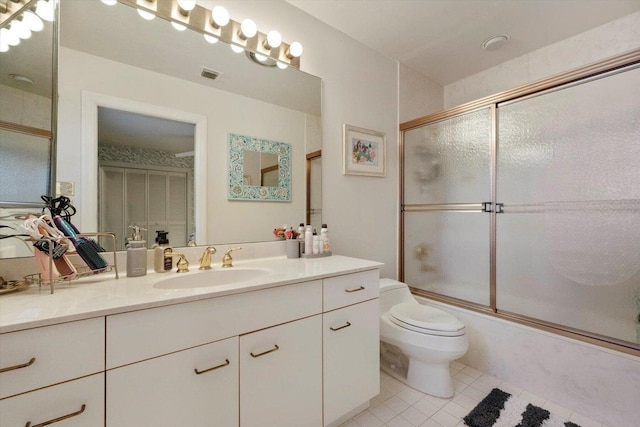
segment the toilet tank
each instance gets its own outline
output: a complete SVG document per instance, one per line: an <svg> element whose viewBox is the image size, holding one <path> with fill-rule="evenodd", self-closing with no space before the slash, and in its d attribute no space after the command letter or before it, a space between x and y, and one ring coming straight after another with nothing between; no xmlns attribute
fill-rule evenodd
<svg viewBox="0 0 640 427"><path fill-rule="evenodd" d="M379 299L380 313L386 312L393 306L402 303L409 302L418 303L411 294L407 284L392 279L384 278L380 280L380 294Z"/></svg>

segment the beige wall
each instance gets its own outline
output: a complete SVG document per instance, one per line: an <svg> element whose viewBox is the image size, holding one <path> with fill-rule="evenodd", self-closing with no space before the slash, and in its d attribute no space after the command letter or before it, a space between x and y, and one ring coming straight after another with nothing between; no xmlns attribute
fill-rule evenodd
<svg viewBox="0 0 640 427"><path fill-rule="evenodd" d="M426 77L408 67L400 64L399 69L399 122L402 123L437 112L443 110L444 106L444 88Z"/></svg>

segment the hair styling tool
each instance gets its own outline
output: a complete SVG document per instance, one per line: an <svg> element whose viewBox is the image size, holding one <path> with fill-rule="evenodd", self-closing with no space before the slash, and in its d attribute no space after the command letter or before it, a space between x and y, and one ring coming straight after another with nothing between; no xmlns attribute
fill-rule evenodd
<svg viewBox="0 0 640 427"><path fill-rule="evenodd" d="M53 220L57 228L68 237L75 247L77 252L84 261L89 267L92 270L96 273L103 271L108 265L106 261L100 255L92 244L86 239L81 237L77 237L77 234L72 225L60 216L58 215L53 218Z"/></svg>

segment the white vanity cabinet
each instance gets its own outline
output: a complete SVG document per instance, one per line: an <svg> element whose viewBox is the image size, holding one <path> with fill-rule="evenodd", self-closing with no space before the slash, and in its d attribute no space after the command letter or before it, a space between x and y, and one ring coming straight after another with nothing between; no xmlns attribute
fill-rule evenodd
<svg viewBox="0 0 640 427"><path fill-rule="evenodd" d="M322 425L322 342L321 338L322 316L318 315L248 334L240 337L240 425L244 427L297 427L304 426L313 427Z"/></svg>
<svg viewBox="0 0 640 427"><path fill-rule="evenodd" d="M323 350L324 401L324 426L329 425L355 409L365 404L379 393L379 274L377 270L324 279Z"/></svg>
<svg viewBox="0 0 640 427"><path fill-rule="evenodd" d="M96 427L104 425L104 317L0 334L0 426L24 426L29 422L34 426L63 418L66 426L79 426Z"/></svg>
<svg viewBox="0 0 640 427"><path fill-rule="evenodd" d="M107 371L106 375L107 393L107 403L106 420L108 426L201 426L214 425L222 427L238 426L238 374L239 370L238 357L238 337L228 339L185 350Z"/></svg>

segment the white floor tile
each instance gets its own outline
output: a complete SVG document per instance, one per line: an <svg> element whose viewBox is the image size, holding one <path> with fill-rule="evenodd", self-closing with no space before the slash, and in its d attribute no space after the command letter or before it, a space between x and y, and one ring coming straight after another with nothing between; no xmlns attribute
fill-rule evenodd
<svg viewBox="0 0 640 427"><path fill-rule="evenodd" d="M457 380L469 385L476 381L477 378L466 374L462 371L453 375L454 380Z"/></svg>
<svg viewBox="0 0 640 427"><path fill-rule="evenodd" d="M450 364L450 370L453 371L457 372L460 371L466 367L467 366L457 361L452 361Z"/></svg>
<svg viewBox="0 0 640 427"><path fill-rule="evenodd" d="M384 404L390 408L398 414L407 409L410 405L401 399L395 396L391 397L391 398L384 402Z"/></svg>
<svg viewBox="0 0 640 427"><path fill-rule="evenodd" d="M465 388L460 395L463 395L468 397L478 402L479 403L487 394L487 392L482 391L472 386L468 386L470 387Z"/></svg>
<svg viewBox="0 0 640 427"><path fill-rule="evenodd" d="M502 390L514 396L519 396L523 391L523 389L506 382L501 382L497 387Z"/></svg>
<svg viewBox="0 0 640 427"><path fill-rule="evenodd" d="M408 387L407 386L394 378L389 378L389 380L385 381L383 385L382 383L380 387L388 391L393 394L396 394L401 391Z"/></svg>
<svg viewBox="0 0 640 427"><path fill-rule="evenodd" d="M386 425L389 427L414 427L414 425L412 424L404 418L402 416L398 415L387 423Z"/></svg>
<svg viewBox="0 0 640 427"><path fill-rule="evenodd" d="M542 407L548 410L552 414L556 416L565 420L569 420L572 413L572 410L561 406L552 402L547 401Z"/></svg>
<svg viewBox="0 0 640 427"><path fill-rule="evenodd" d="M412 405L425 396L425 394L409 387L408 387L396 394L396 398L397 397L401 399L410 405Z"/></svg>
<svg viewBox="0 0 640 427"><path fill-rule="evenodd" d="M383 422L368 411L366 411L353 419L360 427L380 427L385 426Z"/></svg>
<svg viewBox="0 0 640 427"><path fill-rule="evenodd" d="M460 394L455 396L452 401L464 408L467 412L465 414L467 413L477 406L477 405L484 396L477 398L473 398L466 395L465 396L464 392Z"/></svg>
<svg viewBox="0 0 640 427"><path fill-rule="evenodd" d="M425 423L421 424L420 427L442 427L442 425L432 419L428 419Z"/></svg>
<svg viewBox="0 0 640 427"><path fill-rule="evenodd" d="M451 401L444 406L443 405L442 410L444 410L450 414L460 419L467 415L469 411L470 410L467 410L463 407L456 403L452 401Z"/></svg>
<svg viewBox="0 0 640 427"><path fill-rule="evenodd" d="M443 405L437 405L427 398L423 398L416 403L412 406L417 409L424 414L429 417L436 413Z"/></svg>
<svg viewBox="0 0 640 427"><path fill-rule="evenodd" d="M579 413L575 412L573 412L568 420L581 426L582 427L601 427L602 423L596 421Z"/></svg>
<svg viewBox="0 0 640 427"><path fill-rule="evenodd" d="M420 425L426 421L429 417L414 407L410 407L406 410L399 414L408 421L412 426L416 427Z"/></svg>
<svg viewBox="0 0 640 427"><path fill-rule="evenodd" d="M519 398L524 400L536 406L538 406L543 407L547 400L540 396L531 393L526 391L523 391L519 396Z"/></svg>
<svg viewBox="0 0 640 427"><path fill-rule="evenodd" d="M444 427L455 427L461 419L449 413L443 409L442 409L437 412L431 418L440 424Z"/></svg>
<svg viewBox="0 0 640 427"><path fill-rule="evenodd" d="M369 402L372 407L379 405L393 396L393 394L387 390L381 388L381 392L376 396L372 399Z"/></svg>
<svg viewBox="0 0 640 427"><path fill-rule="evenodd" d="M477 378L483 375L483 372L467 366L461 372L474 378Z"/></svg>
<svg viewBox="0 0 640 427"><path fill-rule="evenodd" d="M497 387L500 383L504 382L503 381L493 376L486 374L481 374L477 379L476 381L479 382L486 383L494 387Z"/></svg>
<svg viewBox="0 0 640 427"><path fill-rule="evenodd" d="M399 414L384 404L382 404L369 409L372 414L385 423L393 418Z"/></svg>

